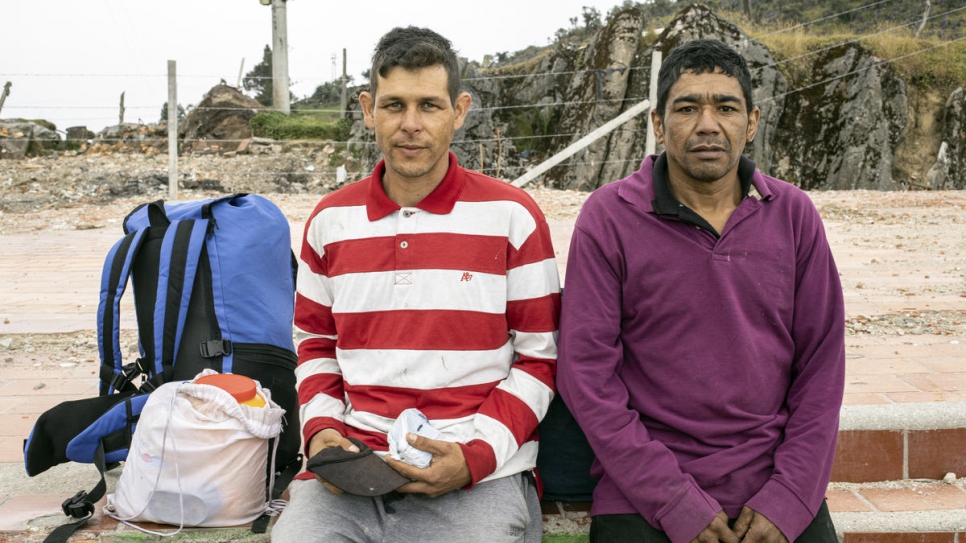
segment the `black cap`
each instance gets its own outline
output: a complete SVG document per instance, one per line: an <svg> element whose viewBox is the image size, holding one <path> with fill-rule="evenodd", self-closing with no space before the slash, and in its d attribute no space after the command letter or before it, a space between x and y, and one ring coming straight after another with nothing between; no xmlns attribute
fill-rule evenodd
<svg viewBox="0 0 966 543"><path fill-rule="evenodd" d="M363 496L379 496L390 492L411 481L392 468L366 445L357 439L347 438L359 448L359 452L351 452L339 447L330 447L322 450L308 460L307 469L334 486L348 493Z"/></svg>

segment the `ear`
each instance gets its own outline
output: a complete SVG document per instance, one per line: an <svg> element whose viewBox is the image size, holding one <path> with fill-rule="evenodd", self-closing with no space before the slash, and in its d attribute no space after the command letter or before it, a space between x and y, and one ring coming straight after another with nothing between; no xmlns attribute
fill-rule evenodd
<svg viewBox="0 0 966 543"><path fill-rule="evenodd" d="M757 127L760 120L760 110L756 105L749 115L749 120L746 138L746 143L751 143L754 139L757 132Z"/></svg>
<svg viewBox="0 0 966 543"><path fill-rule="evenodd" d="M463 92L458 96L454 105L455 114L454 125L454 130L457 130L461 128L465 120L467 113L470 108L473 99L469 93Z"/></svg>
<svg viewBox="0 0 966 543"><path fill-rule="evenodd" d="M364 117L364 121L366 126L371 129L375 127L374 112L374 98L368 91L360 92L359 99L360 105L362 106Z"/></svg>
<svg viewBox="0 0 966 543"><path fill-rule="evenodd" d="M650 112L656 143L657 143L663 146L665 142L664 137L664 130L661 118L657 110L653 108Z"/></svg>

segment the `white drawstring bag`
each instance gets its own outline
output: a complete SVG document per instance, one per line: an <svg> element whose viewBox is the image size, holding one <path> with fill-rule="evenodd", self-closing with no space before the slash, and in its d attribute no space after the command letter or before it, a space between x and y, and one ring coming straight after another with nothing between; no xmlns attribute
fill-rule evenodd
<svg viewBox="0 0 966 543"><path fill-rule="evenodd" d="M136 427L127 459L113 494L108 495L105 510L112 517L123 522L150 522L188 527L234 526L249 523L276 506L268 501L274 480L266 486L267 465L270 460L268 441L281 433L284 410L271 400L269 390L258 385L257 390L267 402L262 408L241 404L220 387L192 382L168 382L154 390L145 404ZM206 369L194 379L216 372ZM156 535L172 535L176 532Z"/></svg>

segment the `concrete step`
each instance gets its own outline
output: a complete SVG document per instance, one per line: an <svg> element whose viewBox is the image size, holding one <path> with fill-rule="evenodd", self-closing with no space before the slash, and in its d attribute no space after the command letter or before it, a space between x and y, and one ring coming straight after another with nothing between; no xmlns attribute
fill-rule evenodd
<svg viewBox="0 0 966 543"><path fill-rule="evenodd" d="M927 480L907 480L870 483L832 483L827 494L828 504L840 543L966 543L966 478L945 481ZM546 502L542 503L546 533L588 533L590 524L589 503Z"/></svg>

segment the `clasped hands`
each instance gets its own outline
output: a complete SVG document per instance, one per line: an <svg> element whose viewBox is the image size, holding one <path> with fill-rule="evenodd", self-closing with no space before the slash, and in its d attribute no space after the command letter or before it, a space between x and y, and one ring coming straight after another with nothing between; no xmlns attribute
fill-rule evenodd
<svg viewBox="0 0 966 543"><path fill-rule="evenodd" d="M729 527L727 517L723 511L718 513L715 519L690 543L788 543L787 539L777 527L763 515L746 506L742 510L733 527Z"/></svg>
<svg viewBox="0 0 966 543"><path fill-rule="evenodd" d="M406 438L412 447L432 453L434 457L427 468L419 468L391 458L387 455L385 459L391 467L413 481L398 488L395 492L404 493L419 493L434 498L468 485L471 481L471 475L461 448L457 443L431 439L411 433ZM308 450L310 457L325 448L339 446L350 452L358 452L358 448L336 430L329 428L316 433L310 440ZM316 477L332 494L342 494L342 490L317 476Z"/></svg>

